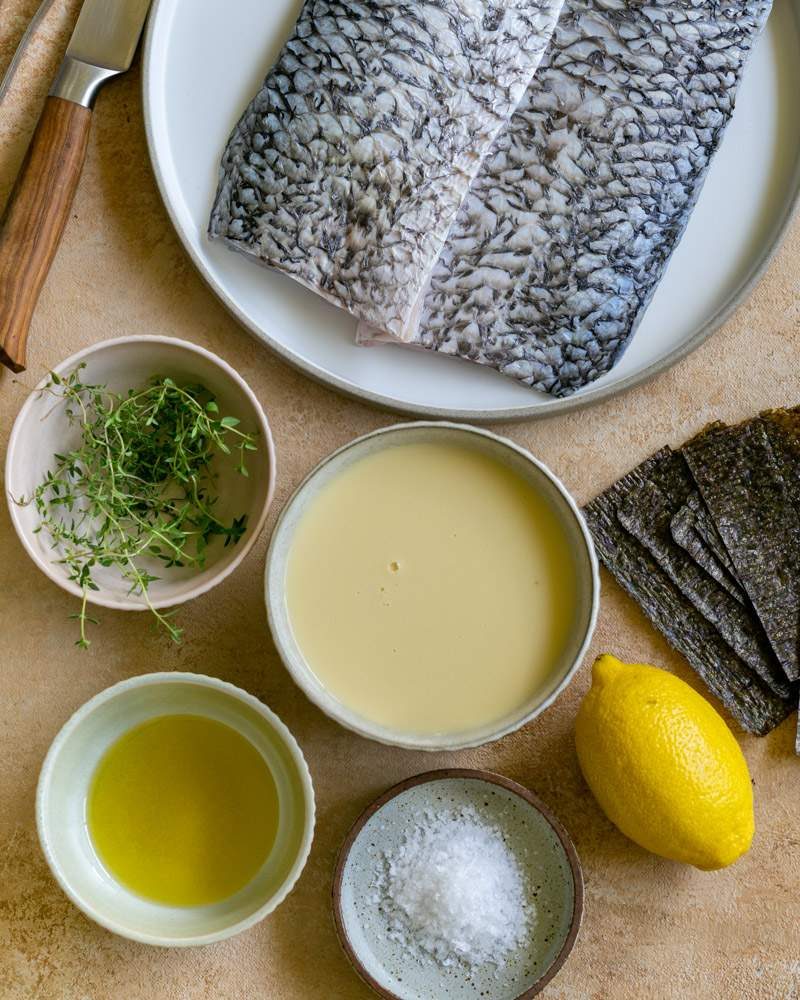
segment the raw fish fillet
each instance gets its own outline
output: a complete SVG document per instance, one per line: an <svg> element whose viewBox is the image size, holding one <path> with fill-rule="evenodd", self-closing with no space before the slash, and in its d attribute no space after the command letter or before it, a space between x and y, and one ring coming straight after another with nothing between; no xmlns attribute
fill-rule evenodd
<svg viewBox="0 0 800 1000"><path fill-rule="evenodd" d="M359 318L393 334L403 335L469 185L498 132L505 127L530 81L549 40L563 0L306 0L291 38L233 132L222 159L219 183L208 234L288 275Z"/></svg>
<svg viewBox="0 0 800 1000"><path fill-rule="evenodd" d="M509 127L498 138L464 202L426 293L419 324L405 339L412 344L486 365L554 396L567 396L609 371L619 359L637 327L687 223L714 154L733 111L736 91L748 56L769 15L770 0L567 0L550 47ZM387 339L361 326L359 342Z"/></svg>

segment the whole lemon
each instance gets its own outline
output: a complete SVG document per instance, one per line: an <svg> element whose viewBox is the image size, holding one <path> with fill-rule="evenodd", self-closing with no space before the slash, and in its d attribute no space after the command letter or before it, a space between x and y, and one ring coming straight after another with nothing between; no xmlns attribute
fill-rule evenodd
<svg viewBox="0 0 800 1000"><path fill-rule="evenodd" d="M738 744L725 722L707 701L676 676L649 665L624 663L607 653L594 663L592 687L580 707L576 722L576 746L581 769L597 801L610 820L633 841L653 853L706 870L720 869L734 862L750 848L754 831L752 788L747 764Z"/></svg>

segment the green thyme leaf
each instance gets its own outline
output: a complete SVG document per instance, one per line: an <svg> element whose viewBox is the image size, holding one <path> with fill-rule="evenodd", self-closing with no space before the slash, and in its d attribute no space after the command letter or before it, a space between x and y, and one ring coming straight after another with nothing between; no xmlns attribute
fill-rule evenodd
<svg viewBox="0 0 800 1000"><path fill-rule="evenodd" d="M248 476L244 453L257 450L256 435L239 430L240 420L232 416L219 417L219 405L203 385L181 385L166 377L152 377L146 386L129 390L123 395L109 391L106 386L81 383L82 364L61 378L52 372L46 390L64 402L66 418L81 428L81 444L71 452L53 454L53 465L29 499L18 503L33 503L41 521L34 531L46 531L69 578L83 590L81 610L73 616L79 623L78 647L89 648L86 625L98 623L86 613L88 592L100 589L92 574L94 567L116 568L129 587L129 593L143 596L159 628L177 643L184 632L171 621L173 612L161 612L150 602L149 585L160 578L151 571L155 566L203 569L212 538L221 537L224 545L237 543L246 530L246 514L226 522L216 511L218 501L216 465L235 448L238 462L232 467L241 475Z"/></svg>

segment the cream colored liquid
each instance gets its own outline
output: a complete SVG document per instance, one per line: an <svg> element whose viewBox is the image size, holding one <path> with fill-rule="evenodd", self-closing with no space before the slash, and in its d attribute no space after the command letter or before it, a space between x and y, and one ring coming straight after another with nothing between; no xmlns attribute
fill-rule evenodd
<svg viewBox="0 0 800 1000"><path fill-rule="evenodd" d="M351 465L325 487L309 505L296 530L289 555L287 574L287 606L296 641L318 679L335 698L367 719L399 731L418 734L453 733L498 721L521 709L545 683L564 648L576 613L576 575L574 561L559 520L546 502L505 465L470 448L442 443L391 446Z"/></svg>

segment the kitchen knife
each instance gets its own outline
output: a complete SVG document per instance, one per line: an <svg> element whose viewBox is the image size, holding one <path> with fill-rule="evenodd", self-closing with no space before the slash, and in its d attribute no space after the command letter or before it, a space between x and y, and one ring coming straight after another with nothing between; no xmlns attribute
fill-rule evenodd
<svg viewBox="0 0 800 1000"><path fill-rule="evenodd" d="M0 224L0 361L16 373L24 370L28 330L36 302L61 239L84 161L94 101L100 86L110 78L130 68L151 0L85 0L63 61L51 89Z"/></svg>

